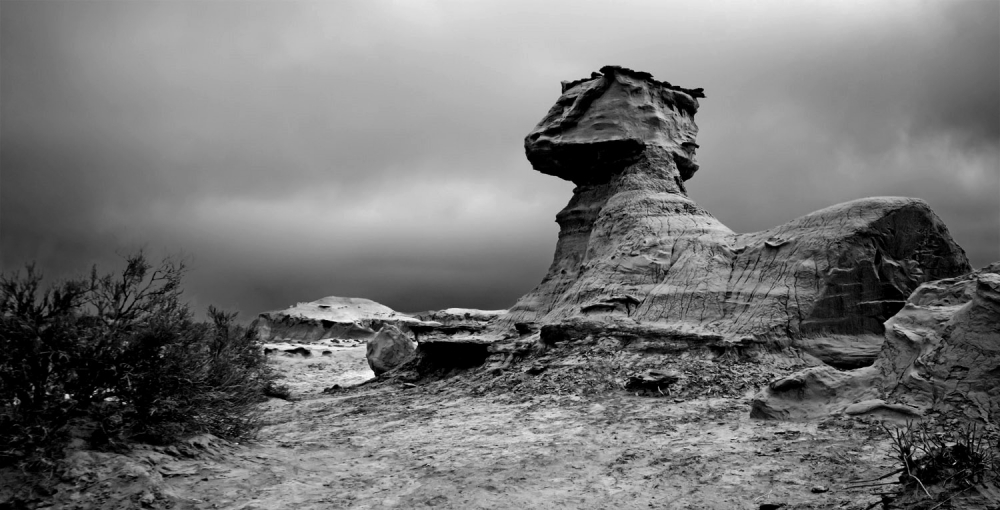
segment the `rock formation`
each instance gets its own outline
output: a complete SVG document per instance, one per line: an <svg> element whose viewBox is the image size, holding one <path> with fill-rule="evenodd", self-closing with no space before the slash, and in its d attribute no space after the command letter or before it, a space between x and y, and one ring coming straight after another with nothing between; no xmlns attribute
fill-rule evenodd
<svg viewBox="0 0 1000 510"><path fill-rule="evenodd" d="M464 308L449 308L413 314L425 323L421 325L411 326L411 330L417 334L419 340L430 340L435 337L448 337L478 335L489 329L491 321L509 312L505 310L484 310Z"/></svg>
<svg viewBox="0 0 1000 510"><path fill-rule="evenodd" d="M902 310L886 322L885 342L873 366L843 373L827 366L813 368L776 380L755 397L751 416L767 419L804 419L842 413L853 415L866 414L905 418L924 416L931 412L946 413L958 412L969 418L996 423L1000 422L1000 262L970 274L923 284L910 296Z"/></svg>
<svg viewBox="0 0 1000 510"><path fill-rule="evenodd" d="M384 325L389 324L404 328L409 325L423 323L420 319L397 312L388 307L368 299L330 296L313 302L303 302L284 310L261 313L258 318L258 330L264 342L276 342L309 343L324 339L348 339L365 341L373 337Z"/></svg>
<svg viewBox="0 0 1000 510"><path fill-rule="evenodd" d="M410 360L415 355L416 344L408 335L392 324L386 324L374 337L367 342L366 355L368 363L373 372L378 376L395 368Z"/></svg>
<svg viewBox="0 0 1000 510"><path fill-rule="evenodd" d="M860 199L821 210L763 232L737 235L687 196L686 183L698 171L695 115L703 92L655 80L648 74L608 65L590 78L567 83L555 105L525 139L526 154L535 169L576 183L570 203L555 217L561 229L552 264L542 282L496 322L502 328L571 324L571 328L639 329L652 327L669 337L672 330L708 340L739 343L788 339L820 358L863 364L871 361L883 331L882 323L901 308L906 298L920 283L966 273L970 269L963 250L954 243L944 224L921 199L885 197ZM829 335L852 335L852 353L831 352Z"/></svg>
<svg viewBox="0 0 1000 510"><path fill-rule="evenodd" d="M402 314L369 299L330 296L313 302L300 303L287 309L259 314L258 331L268 349L289 352L299 349L311 355L314 346L367 342L367 361L377 376L401 365L417 356L422 365L450 368L475 366L482 363L488 354L486 348L501 337L495 331L488 331L490 322L507 313L507 310L483 310L463 308L453 308L423 312L415 315Z"/></svg>

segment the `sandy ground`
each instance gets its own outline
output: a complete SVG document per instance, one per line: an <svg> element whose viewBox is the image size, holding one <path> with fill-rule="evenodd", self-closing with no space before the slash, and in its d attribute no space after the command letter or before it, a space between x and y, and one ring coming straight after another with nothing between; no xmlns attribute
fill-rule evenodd
<svg viewBox="0 0 1000 510"><path fill-rule="evenodd" d="M258 441L206 459L178 460L166 482L185 508L565 508L701 508L758 509L770 503L792 508L865 508L880 500L877 489L845 489L848 481L875 478L893 470L887 446L876 427L849 421L814 424L761 422L748 419L749 398L711 398L680 402L615 393L606 395L522 394L515 392L473 392L455 380L443 380L411 388L395 385L324 394L320 390L366 368L363 347L339 350L336 356L306 359L278 355L275 360L302 401L269 401L265 426Z"/></svg>
<svg viewBox="0 0 1000 510"><path fill-rule="evenodd" d="M183 447L143 448L126 456L80 452L76 472L65 474L54 508L100 508L293 509L458 508L675 508L679 509L838 508L864 509L879 501L878 488L848 489L847 482L878 477L894 470L883 434L874 425L845 420L816 423L762 422L748 419L750 396L685 400L639 397L621 392L599 392L584 395L471 387L461 376L410 387L401 384L375 385L323 393L323 388L357 382L369 376L362 346L304 358L278 352L271 357L301 400L271 400L266 404L265 425L256 442L237 445L211 438L197 438ZM534 377L559 377L547 372Z"/></svg>
<svg viewBox="0 0 1000 510"><path fill-rule="evenodd" d="M366 347L363 343L349 343L347 347L336 346L329 344L319 344L307 345L306 344L265 344L265 349L273 350L268 358L283 377L279 383L287 386L297 398L311 398L321 393L323 389L336 385L343 386L354 386L373 378L375 374L370 368L365 357ZM307 356L290 353L296 349L306 349L311 354Z"/></svg>

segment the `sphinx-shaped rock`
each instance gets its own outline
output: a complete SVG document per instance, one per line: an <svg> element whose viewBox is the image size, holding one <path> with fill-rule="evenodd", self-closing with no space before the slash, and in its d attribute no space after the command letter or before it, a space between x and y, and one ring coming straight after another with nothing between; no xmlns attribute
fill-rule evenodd
<svg viewBox="0 0 1000 510"><path fill-rule="evenodd" d="M576 329L589 320L599 326L631 321L638 325L655 324L657 331L695 329L731 340L790 338L808 352L811 338L830 334L882 336L882 323L902 307L907 296L922 282L963 274L970 269L963 250L955 244L943 223L921 199L887 197L862 199L823 209L761 233L739 234L733 232L687 196L686 183L699 168L695 157L697 126L694 121L701 89L686 89L652 79L651 75L609 65L588 79L563 84L563 95L525 140L526 155L535 169L576 183L572 199L556 218L560 231L552 265L541 283L497 321L502 328L524 323L555 324L571 321ZM878 346L855 349L870 361Z"/></svg>
<svg viewBox="0 0 1000 510"><path fill-rule="evenodd" d="M958 412L969 418L995 423L1000 421L1000 281L1000 262L970 274L923 284L908 299L905 307L887 322L883 347L872 366L842 373L830 367L815 367L774 381L754 398L752 416L767 419L794 419L811 418L840 413L855 415L868 414L905 418L920 417L931 411L945 413Z"/></svg>

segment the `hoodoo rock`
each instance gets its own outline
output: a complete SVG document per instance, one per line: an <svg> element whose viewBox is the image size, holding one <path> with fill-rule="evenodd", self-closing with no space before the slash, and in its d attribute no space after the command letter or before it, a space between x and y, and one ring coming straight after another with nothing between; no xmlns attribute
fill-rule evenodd
<svg viewBox="0 0 1000 510"><path fill-rule="evenodd" d="M293 342L308 343L330 338L336 339L367 340L373 338L378 330L387 324L405 328L409 325L425 324L420 319L397 312L388 307L368 299L330 296L316 301L300 303L285 310L261 313L258 318L258 330L264 342Z"/></svg>
<svg viewBox="0 0 1000 510"><path fill-rule="evenodd" d="M812 368L774 381L754 398L752 416L765 419L806 419L841 413L853 415L871 414L908 419L926 415L931 412L960 414L967 418L996 423L1000 422L1000 329L1000 262L970 274L923 284L909 298L905 306L886 323L885 342L873 366L842 372L826 366Z"/></svg>
<svg viewBox="0 0 1000 510"><path fill-rule="evenodd" d="M590 78L566 83L556 104L524 140L527 157L535 169L576 183L572 199L556 217L560 230L553 262L542 282L496 322L502 327L533 323L537 326L567 324L583 330L588 322L605 329L654 327L658 331L695 331L714 342L764 342L785 338L822 359L830 342L813 344L810 339L833 335L866 335L880 344L884 321L901 309L910 293L921 283L967 273L970 269L964 251L953 241L943 221L920 199L887 197L861 199L824 209L763 232L737 235L687 196L686 183L698 171L695 115L703 92L655 80L649 74L608 65ZM851 347L862 364L871 363L877 344Z"/></svg>

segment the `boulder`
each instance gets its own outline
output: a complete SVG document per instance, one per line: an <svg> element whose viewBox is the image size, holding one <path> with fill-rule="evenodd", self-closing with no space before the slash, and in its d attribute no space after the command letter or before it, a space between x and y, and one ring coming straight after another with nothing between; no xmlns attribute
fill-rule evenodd
<svg viewBox="0 0 1000 510"><path fill-rule="evenodd" d="M1000 262L964 276L942 280L923 285L912 294L903 310L886 323L885 345L873 366L879 373L883 393L887 402L909 406L924 412L932 409L945 412L959 411L967 417L1000 423Z"/></svg>
<svg viewBox="0 0 1000 510"><path fill-rule="evenodd" d="M754 397L751 416L765 419L812 418L842 413L853 415L878 415L908 419L934 413L959 414L966 418L1000 424L1000 262L963 276L925 283L910 295L904 307L886 323L885 341L879 354L872 366L842 373L830 367L817 367L776 380Z"/></svg>
<svg viewBox="0 0 1000 510"><path fill-rule="evenodd" d="M258 318L258 332L264 342L312 343L325 339L342 339L366 341L374 337L377 331L388 324L404 329L411 325L419 325L423 321L409 315L397 312L388 307L368 299L330 296L313 302L303 302L284 310L261 313Z"/></svg>
<svg viewBox="0 0 1000 510"><path fill-rule="evenodd" d="M589 78L563 84L563 93L549 112L525 139L526 156L536 170L577 184L568 205L555 217L560 229L552 264L542 282L493 323L499 328L525 330L568 322L604 324L607 329L637 323L663 331L698 330L701 338L721 337L723 343L759 339L787 345L792 338L804 351L846 367L870 363L881 342L884 322L902 308L907 296L921 283L964 274L970 270L964 251L953 241L943 221L920 199L892 197L867 198L829 207L760 233L736 234L687 196L686 185L699 169L696 157L698 127L693 120L704 92L654 80L649 74L609 65ZM838 335L857 337L858 341L842 342Z"/></svg>
<svg viewBox="0 0 1000 510"><path fill-rule="evenodd" d="M405 363L414 357L416 345L408 335L392 324L385 324L367 344L366 355L369 366L377 376L389 371Z"/></svg>

